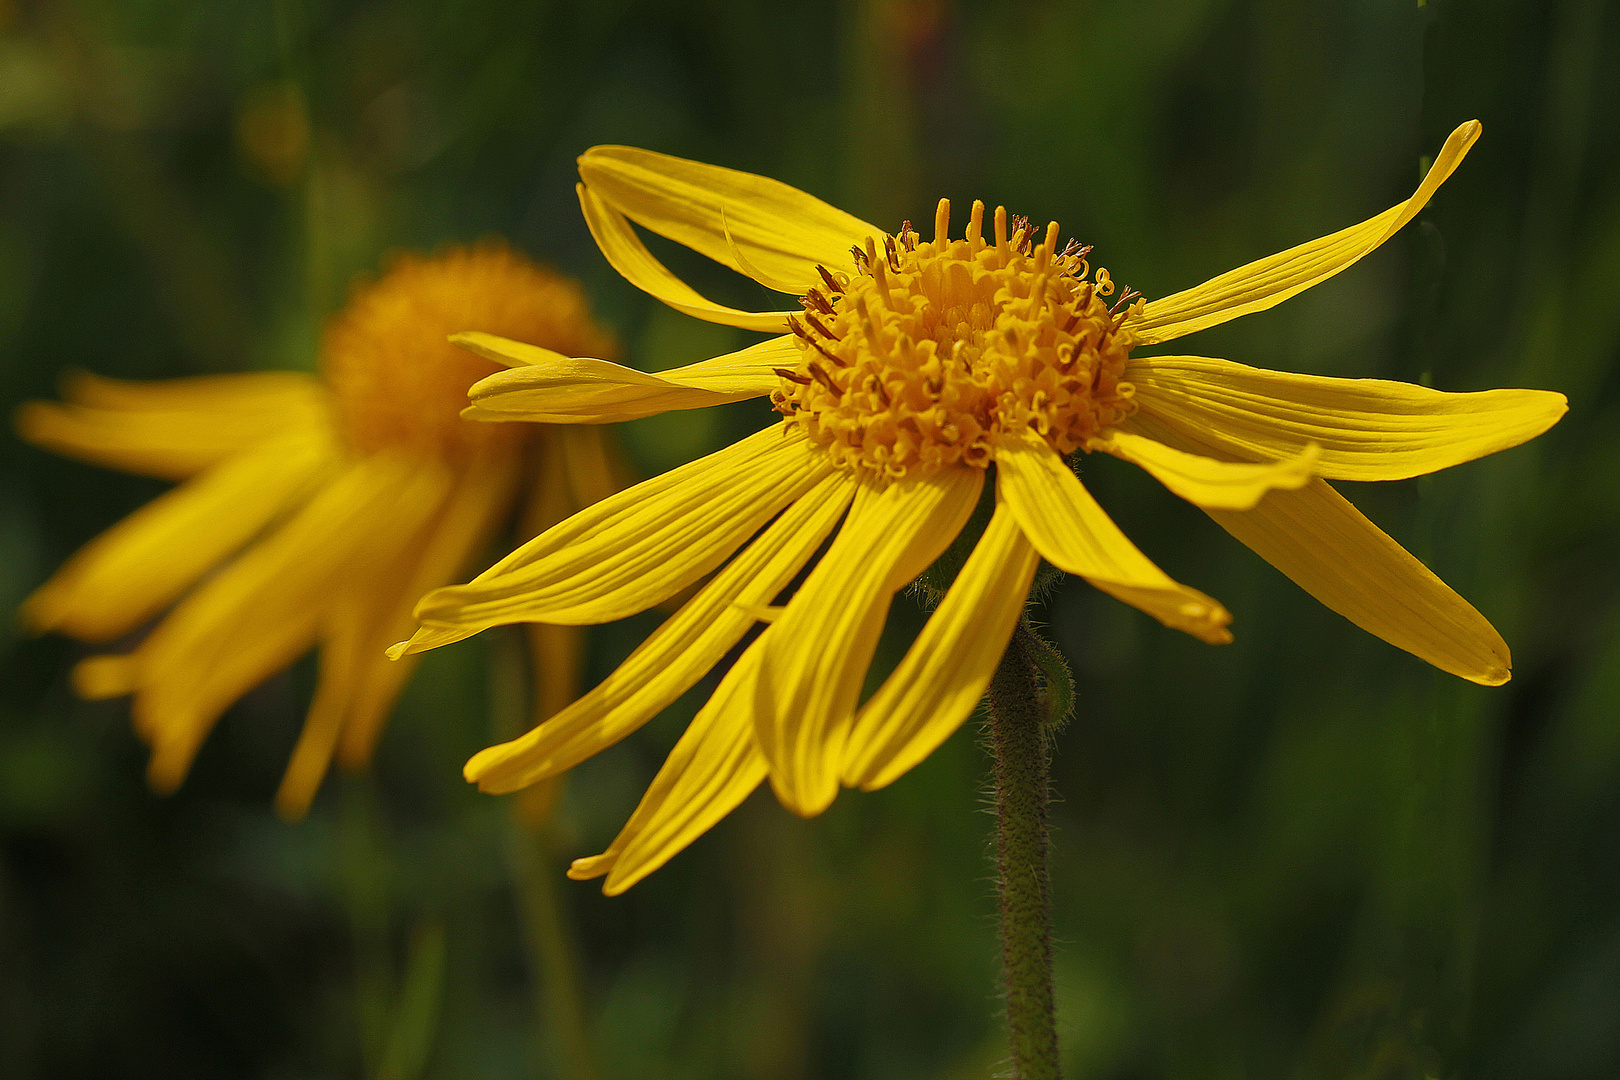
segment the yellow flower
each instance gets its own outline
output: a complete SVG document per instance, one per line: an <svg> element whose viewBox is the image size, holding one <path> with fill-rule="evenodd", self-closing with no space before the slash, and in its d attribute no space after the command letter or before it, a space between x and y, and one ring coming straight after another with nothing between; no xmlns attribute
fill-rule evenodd
<svg viewBox="0 0 1620 1080"><path fill-rule="evenodd" d="M411 629L410 606L423 592L456 579L506 519L538 470L526 512L531 536L613 489L599 434L590 430L468 424L459 418L467 387L493 366L448 344L445 335L472 326L502 326L503 332L570 351L611 351L613 343L592 323L579 286L491 242L426 258L400 254L377 282L360 288L324 331L320 377L288 372L213 376L137 384L79 374L68 381L65 404L29 403L17 415L23 437L62 454L182 483L90 542L24 603L22 617L37 632L55 630L92 643L113 642L173 606L132 652L85 659L73 673L77 690L92 699L133 693L134 727L151 744L149 782L164 793L178 787L214 721L243 693L319 642L319 685L276 802L290 818L304 813L334 754L351 768L366 763L409 668L386 661L384 647ZM539 708L553 711L570 699L571 640L547 627L539 638L552 663Z"/></svg>
<svg viewBox="0 0 1620 1080"><path fill-rule="evenodd" d="M471 583L434 592L416 610L422 629L399 651L419 651L515 620L596 623L642 610L719 571L601 686L528 735L475 756L465 774L491 792L511 791L566 769L632 731L717 664L758 619L771 623L726 673L608 852L573 864L573 877L607 874L606 892L621 891L660 865L769 778L782 803L803 816L821 812L842 786L879 789L919 762L960 725L981 698L1019 616L1040 558L1209 643L1229 641L1229 614L1217 601L1171 580L1126 538L1082 486L1063 455L1101 450L1134 462L1209 515L1314 595L1364 628L1451 673L1489 685L1509 678L1509 650L1484 618L1334 491L1323 479L1391 480L1427 473L1517 444L1547 429L1566 409L1562 395L1525 389L1449 394L1401 383L1281 374L1214 359L1131 353L1278 303L1348 267L1413 218L1460 161L1481 130L1475 122L1456 129L1414 197L1367 221L1150 303L1123 292L1072 243L1060 249L1055 221L1042 230L975 202L963 238L949 239L950 205L942 199L927 241L906 224L893 236L774 180L624 147L595 147L581 159L580 201L598 245L625 278L677 309L710 321L782 334L745 350L653 375L476 333L456 339L482 355L514 366L475 385L469 416L588 424L768 395L783 420L727 449L603 501L532 541ZM858 699L892 596L943 554L973 514L994 466L993 509L973 550L902 663L863 706ZM709 302L655 260L630 226L632 220L799 300L800 312L748 313ZM842 521L828 548L783 608L768 607Z"/></svg>

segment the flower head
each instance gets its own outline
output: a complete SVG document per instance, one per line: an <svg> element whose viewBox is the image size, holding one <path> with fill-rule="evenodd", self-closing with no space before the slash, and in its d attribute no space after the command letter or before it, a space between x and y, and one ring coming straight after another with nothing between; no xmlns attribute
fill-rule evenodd
<svg viewBox="0 0 1620 1080"><path fill-rule="evenodd" d="M447 344L446 335L470 326L501 325L507 333L570 351L600 353L613 344L591 321L579 286L494 243L423 257L399 254L378 281L359 287L323 333L319 378L290 372L212 376L142 384L79 375L68 381L65 404L30 403L17 416L22 436L59 453L182 483L85 546L23 604L22 615L35 632L57 631L91 642L114 642L173 606L131 652L92 657L75 668L75 686L88 698L133 694L134 726L151 745L150 782L162 792L177 788L213 722L243 693L318 643L320 674L316 695L276 802L285 815L302 815L335 753L351 767L367 762L409 668L387 663L382 648L410 627L410 605L424 592L454 579L508 517L532 477L526 444L538 441L545 483L535 488L528 517L537 532L610 489L600 438L590 430L468 424L459 417L468 385L493 370L490 363ZM573 466L577 494L569 490L565 459Z"/></svg>
<svg viewBox="0 0 1620 1080"><path fill-rule="evenodd" d="M597 622L644 609L719 571L601 686L528 735L475 756L465 773L488 791L510 791L561 771L632 731L712 668L760 620L769 623L724 676L611 848L570 871L618 892L654 870L768 778L783 804L805 816L824 810L841 785L873 790L896 779L951 734L978 703L1016 624L1040 558L1211 644L1230 640L1228 612L1215 600L1170 579L1125 537L1082 485L1064 455L1104 451L1138 464L1351 621L1447 671L1486 685L1509 678L1509 651L1488 621L1333 491L1326 479L1395 479L1433 471L1518 444L1548 428L1566 409L1562 395L1525 389L1452 395L1401 383L1282 374L1215 359L1134 352L1275 304L1345 269L1412 219L1458 164L1481 130L1472 122L1454 131L1414 197L1364 222L1155 301L1119 289L1079 244L1060 246L1058 224L1036 227L975 204L962 237L951 237L949 203L940 201L928 240L905 225L891 235L774 180L625 147L596 147L581 159L580 203L599 246L625 278L674 307L703 319L780 335L735 353L652 375L477 333L457 338L473 352L514 365L473 387L471 417L588 424L767 395L783 420L734 446L606 500L533 540L471 583L430 594L416 610L423 628L395 654L436 646L508 621ZM993 476L993 510L970 555L901 664L864 704L859 696L892 596L936 561L969 520ZM799 300L800 311L749 313L710 302L668 271L641 243L632 220ZM832 534L831 543L783 607L770 606Z"/></svg>

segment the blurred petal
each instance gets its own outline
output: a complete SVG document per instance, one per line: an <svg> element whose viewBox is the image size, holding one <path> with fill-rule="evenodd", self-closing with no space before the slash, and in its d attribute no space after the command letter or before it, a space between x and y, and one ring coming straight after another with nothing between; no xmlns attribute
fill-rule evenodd
<svg viewBox="0 0 1620 1080"><path fill-rule="evenodd" d="M766 177L625 146L596 146L578 160L583 181L614 208L654 232L678 242L742 273L755 268L771 287L801 293L819 280L815 268L818 263L832 269L854 270L849 249L869 236L884 236L879 229L789 185ZM733 247L745 257L746 265L736 258Z"/></svg>
<svg viewBox="0 0 1620 1080"><path fill-rule="evenodd" d="M596 195L591 189L580 183L577 189L588 227L602 252L609 262L626 280L674 309L707 321L778 334L786 329L786 318L794 312L746 312L709 301L670 271L651 254L624 216Z"/></svg>
<svg viewBox="0 0 1620 1080"><path fill-rule="evenodd" d="M1090 449L1105 451L1140 466L1174 493L1203 508L1226 509L1246 509L1258 502L1269 489L1298 489L1310 480L1320 449L1313 443L1281 460L1258 464L1227 462L1174 449L1152 439L1126 431L1111 430L1092 442Z"/></svg>
<svg viewBox="0 0 1620 1080"><path fill-rule="evenodd" d="M499 363L519 364L482 379L469 389L470 406L462 415L477 420L517 420L562 424L590 424L628 420L670 411L706 407L768 394L780 384L775 368L797 366L800 356L792 336L777 337L740 351L652 375L603 360L567 357L540 348L480 333L456 334L455 343Z"/></svg>
<svg viewBox="0 0 1620 1080"><path fill-rule="evenodd" d="M985 479L982 469L949 467L931 475L896 480L878 493L870 480L861 481L867 497L858 499L834 541L767 633L755 717L756 740L771 766L772 785L783 804L802 817L818 814L836 797L847 732L893 594L925 569L948 547L974 510Z"/></svg>
<svg viewBox="0 0 1620 1080"><path fill-rule="evenodd" d="M1364 222L1228 272L1190 289L1147 303L1140 318L1127 323L1143 345L1164 342L1254 312L1270 308L1340 272L1382 244L1418 214L1441 184L1454 172L1483 129L1478 121L1467 121L1452 132L1413 197Z"/></svg>
<svg viewBox="0 0 1620 1080"><path fill-rule="evenodd" d="M1515 446L1546 431L1568 408L1564 395L1542 390L1501 389L1469 393L1448 393L1397 381L1331 378L1270 371L1213 358L1176 356L1132 359L1125 376L1134 386L1139 418L1167 425L1183 436L1247 461L1285 458L1312 441L1322 448L1315 472L1330 479L1391 480L1429 473ZM1142 426L1134 416L1123 425L1127 430Z"/></svg>
<svg viewBox="0 0 1620 1080"><path fill-rule="evenodd" d="M305 814L327 772L340 738L356 720L377 730L414 666L390 663L383 654L388 644L409 626L409 607L420 591L411 591L420 562L446 517L469 509L458 504L450 470L438 464L412 463L416 473L386 514L362 524L364 557L333 588L333 596L320 630L319 675L314 698L275 799L276 811L286 820L297 820Z"/></svg>
<svg viewBox="0 0 1620 1080"><path fill-rule="evenodd" d="M1059 455L1036 433L1026 430L997 447L998 494L1012 510L1024 534L1045 559L1062 570L1080 575L1099 589L1146 612L1168 626L1179 629L1214 645L1230 641L1230 614L1215 599L1175 582L1141 553L1105 513Z"/></svg>
<svg viewBox="0 0 1620 1080"><path fill-rule="evenodd" d="M1500 685L1511 677L1511 657L1505 642L1486 619L1415 558L1363 516L1325 481L1318 479L1298 491L1272 491L1251 511L1207 511L1221 526L1326 605L1365 630L1450 673L1483 685Z"/></svg>
<svg viewBox="0 0 1620 1080"><path fill-rule="evenodd" d="M616 896L652 873L746 799L766 776L766 761L754 744L752 717L755 688L766 638L762 637L746 650L677 743L623 830L602 855L575 861L567 874L578 881L609 874L603 892Z"/></svg>
<svg viewBox="0 0 1620 1080"><path fill-rule="evenodd" d="M412 483L421 473L395 462L372 457L357 463L333 480L287 523L252 547L186 599L155 630L135 655L140 677L133 712L136 729L153 744L149 780L161 792L179 785L206 733L228 704L311 646L339 586L364 556L366 542L393 514L401 500L416 497Z"/></svg>
<svg viewBox="0 0 1620 1080"><path fill-rule="evenodd" d="M338 761L345 769L357 769L369 762L396 697L417 664L413 657L394 662L386 657L386 647L412 631L414 606L422 595L460 577L505 521L520 482L521 461L514 454L496 453L477 458L458 479L442 509L406 548L387 580L379 583L370 638L357 656L355 682L337 748Z"/></svg>
<svg viewBox="0 0 1620 1080"><path fill-rule="evenodd" d="M317 428L281 434L222 462L138 510L90 542L23 603L20 614L35 633L54 630L91 642L109 641L127 633L162 610L222 560L237 550L288 509L335 461L336 450L326 430Z"/></svg>
<svg viewBox="0 0 1620 1080"><path fill-rule="evenodd" d="M870 791L886 786L927 757L961 725L982 698L1025 606L1039 557L1025 538L1011 510L1000 498L989 526L901 663L857 715L845 752L843 783Z"/></svg>
<svg viewBox="0 0 1620 1080"><path fill-rule="evenodd" d="M768 603L791 581L837 523L853 496L856 481L842 470L827 477L796 502L592 690L544 724L517 739L479 752L467 764L464 775L487 792L504 794L566 770L630 734L685 692L719 661L756 622L754 607Z"/></svg>
<svg viewBox="0 0 1620 1080"><path fill-rule="evenodd" d="M316 378L298 373L284 372L191 378L142 383L78 374L66 382L67 404L29 402L16 412L17 430L23 439L59 454L134 473L181 480L290 428L307 429L328 423L327 392Z"/></svg>

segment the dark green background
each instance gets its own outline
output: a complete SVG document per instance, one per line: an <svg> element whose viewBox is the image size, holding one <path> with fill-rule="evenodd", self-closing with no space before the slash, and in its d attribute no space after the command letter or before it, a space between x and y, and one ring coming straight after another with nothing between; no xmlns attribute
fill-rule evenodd
<svg viewBox="0 0 1620 1080"><path fill-rule="evenodd" d="M311 365L319 321L386 251L501 235L584 280L640 367L670 367L748 339L662 310L618 280L590 244L572 193L574 155L595 142L625 142L779 176L879 224L926 218L937 196L1000 202L1098 245L1094 259L1152 298L1378 212L1407 195L1451 127L1478 117L1485 136L1418 222L1350 272L1282 306L1177 345L1271 368L1420 380L1450 391L1524 385L1565 391L1570 415L1534 444L1427 479L1345 490L1494 621L1515 650L1515 680L1487 690L1438 673L1324 610L1194 510L1118 461L1087 459L1084 477L1138 543L1173 574L1231 606L1237 643L1210 649L1071 581L1042 614L1078 676L1079 714L1056 741L1055 875L1062 1040L1071 1078L1611 1078L1620 1072L1620 27L1595 0L1149 0L1108 4L918 0L747 5L729 0L552 4L14 0L0 5L0 386L6 405L47 395L68 368L138 378ZM462 784L459 765L490 738L487 654L516 642L495 634L432 655L398 712L370 779L330 780L306 823L283 826L269 805L308 697L310 664L273 679L227 714L177 797L149 795L125 703L77 703L65 683L80 646L4 630L0 649L0 1076L580 1077L533 1003L533 971L514 901L507 808ZM801 823L761 794L665 869L616 900L559 878L566 859L602 850L700 698L698 694L575 775L547 857L583 957L584 1009L601 1078L987 1078L1005 1053L998 1027L984 758L973 724L895 786ZM0 607L11 608L75 548L162 488L0 440ZM757 406L644 420L621 431L643 472L703 453L764 421ZM239 117L277 87L307 101L312 151L300 176L280 182L239 148ZM659 247L712 296L762 307L763 290ZM590 668L600 678L654 623L638 620L593 631ZM886 664L921 620L901 601Z"/></svg>

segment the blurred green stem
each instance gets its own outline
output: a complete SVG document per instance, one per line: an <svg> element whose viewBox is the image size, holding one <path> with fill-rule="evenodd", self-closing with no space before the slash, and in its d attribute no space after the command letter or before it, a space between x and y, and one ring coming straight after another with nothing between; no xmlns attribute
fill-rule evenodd
<svg viewBox="0 0 1620 1080"><path fill-rule="evenodd" d="M507 849L508 866L523 918L525 937L531 952L536 984L535 1004L541 1024L550 1028L562 1075L571 1080L597 1080L583 1014L578 962L560 901L545 834L526 827L514 813L510 828Z"/></svg>
<svg viewBox="0 0 1620 1080"><path fill-rule="evenodd" d="M523 923L524 936L530 952L535 1008L542 1030L548 1031L555 1052L558 1074L568 1080L594 1080L598 1077L586 1029L577 951L555 878L557 870L551 849L551 811L537 822L515 798L510 807L505 860ZM490 711L493 734L500 740L511 739L526 729L529 716L523 649L515 634L498 635L492 643L490 659Z"/></svg>
<svg viewBox="0 0 1620 1080"><path fill-rule="evenodd" d="M389 947L388 861L378 837L377 810L369 776L359 776L345 782L340 817L340 859L345 898L355 953L354 993L365 1075L378 1075L387 1051L393 978Z"/></svg>
<svg viewBox="0 0 1620 1080"><path fill-rule="evenodd" d="M1020 623L989 686L988 701L995 760L998 882L1007 1020L1015 1080L1057 1080L1060 1075L1053 989L1047 818L1049 771L1046 725L1051 716L1039 658L1050 650L1025 623Z"/></svg>

